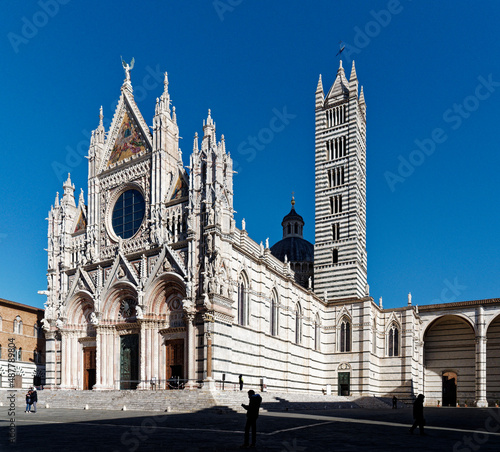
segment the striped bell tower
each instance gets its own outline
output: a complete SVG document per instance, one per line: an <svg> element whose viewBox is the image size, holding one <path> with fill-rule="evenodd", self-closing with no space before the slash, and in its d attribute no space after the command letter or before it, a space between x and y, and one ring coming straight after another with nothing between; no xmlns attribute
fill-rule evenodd
<svg viewBox="0 0 500 452"><path fill-rule="evenodd" d="M334 83L325 98L320 75L316 92L315 113L315 239L314 262L314 291L323 298L330 301L363 297L368 294L367 279L366 226L366 107L362 87L358 98L358 83L354 63L348 82L341 61Z"/></svg>

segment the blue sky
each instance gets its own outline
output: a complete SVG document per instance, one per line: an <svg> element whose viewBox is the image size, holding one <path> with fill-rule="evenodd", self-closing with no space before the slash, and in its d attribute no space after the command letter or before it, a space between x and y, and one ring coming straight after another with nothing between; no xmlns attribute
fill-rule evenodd
<svg viewBox="0 0 500 452"><path fill-rule="evenodd" d="M295 191L296 209L305 218L305 237L314 243L314 94L320 73L327 91L336 77L340 39L347 45L342 58L349 75L353 57L367 103L367 222L368 276L371 297L384 299L384 307L404 306L411 290L414 305L500 297L498 180L500 100L499 2L414 1L400 0L362 2L321 0L312 2L286 1L231 0L179 2L161 0L106 2L91 0L2 1L0 50L3 62L0 74L1 150L0 297L41 307L45 299L36 292L46 288L47 213L69 170L78 194L83 187L86 197L88 132L97 126L100 105L109 126L124 76L119 56L137 61L131 75L137 102L146 121L151 125L156 97L162 95L162 71L168 71L171 97L176 107L184 159L187 165L195 131L200 133L209 108L238 168L234 183L237 225L245 218L250 237L259 242L269 237L271 245L282 238L281 219L290 209L291 191ZM263 133L278 112L288 114L286 127L270 136ZM266 137L250 150L250 137Z"/></svg>

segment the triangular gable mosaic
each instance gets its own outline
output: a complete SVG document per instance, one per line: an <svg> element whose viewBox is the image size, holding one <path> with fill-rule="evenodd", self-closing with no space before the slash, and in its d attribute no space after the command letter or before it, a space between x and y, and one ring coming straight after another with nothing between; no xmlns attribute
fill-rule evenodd
<svg viewBox="0 0 500 452"><path fill-rule="evenodd" d="M79 217L77 222L73 233L76 234L76 233L84 231L86 228L86 219L83 210L81 210L80 213Z"/></svg>
<svg viewBox="0 0 500 452"><path fill-rule="evenodd" d="M108 167L127 158L138 154L146 150L146 145L143 138L140 133L137 126L130 118L128 111L125 111L123 119L115 142L106 166Z"/></svg>
<svg viewBox="0 0 500 452"><path fill-rule="evenodd" d="M172 195L170 199L171 201L180 199L188 195L188 190L187 185L184 179L180 173L179 176L175 186L173 190Z"/></svg>

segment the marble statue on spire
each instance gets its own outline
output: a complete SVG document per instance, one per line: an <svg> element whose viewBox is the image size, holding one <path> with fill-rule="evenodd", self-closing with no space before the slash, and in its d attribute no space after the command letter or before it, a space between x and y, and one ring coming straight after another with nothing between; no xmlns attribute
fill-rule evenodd
<svg viewBox="0 0 500 452"><path fill-rule="evenodd" d="M121 56L122 64L122 65L125 71L126 79L127 82L130 82L130 72L133 68L135 63L135 59L133 57L132 59L130 64L129 64L124 61L122 57Z"/></svg>

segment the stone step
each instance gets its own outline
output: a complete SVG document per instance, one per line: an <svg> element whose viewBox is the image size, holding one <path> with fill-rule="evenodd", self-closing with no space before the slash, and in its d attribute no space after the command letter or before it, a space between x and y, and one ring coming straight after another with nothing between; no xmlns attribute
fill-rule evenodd
<svg viewBox="0 0 500 452"><path fill-rule="evenodd" d="M92 409L99 410L121 410L125 407L129 410L188 412L203 410L214 410L220 412L246 412L240 405L249 403L246 391L235 391L171 390L146 391L136 390L83 391L69 390L43 390L38 392L38 404L43 407L47 405L54 408ZM370 409L386 409L392 407L392 398L340 396L300 393L283 393L265 392L260 394L263 399L262 410L271 411L322 410L359 408ZM18 410L24 409L25 401L25 391L2 391L0 393L0 404L8 405L7 396L12 393L16 393L16 405Z"/></svg>

